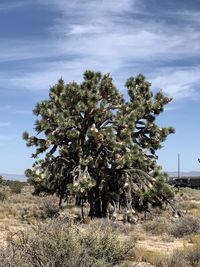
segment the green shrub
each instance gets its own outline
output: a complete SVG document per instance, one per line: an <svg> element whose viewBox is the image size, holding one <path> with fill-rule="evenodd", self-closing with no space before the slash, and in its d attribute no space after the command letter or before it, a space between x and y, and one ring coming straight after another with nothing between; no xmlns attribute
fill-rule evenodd
<svg viewBox="0 0 200 267"><path fill-rule="evenodd" d="M17 180L5 180L1 175L0 178L0 187L7 186L10 188L12 194L13 193L20 194L23 187L28 185L28 183L26 182L21 181Z"/></svg>
<svg viewBox="0 0 200 267"><path fill-rule="evenodd" d="M69 267L107 267L114 266L120 263L128 256L133 244L125 241L118 240L116 233L109 228L96 229L92 228L83 233L79 231L78 226L66 224L58 220L52 220L49 222L44 224L40 224L33 228L32 232L26 233L21 231L11 236L8 240L8 247L1 252L0 257L0 266L32 267L34 266Z"/></svg>
<svg viewBox="0 0 200 267"><path fill-rule="evenodd" d="M23 187L23 184L21 182L17 181L11 181L9 184L10 190L11 188L11 193L18 194L20 194Z"/></svg>

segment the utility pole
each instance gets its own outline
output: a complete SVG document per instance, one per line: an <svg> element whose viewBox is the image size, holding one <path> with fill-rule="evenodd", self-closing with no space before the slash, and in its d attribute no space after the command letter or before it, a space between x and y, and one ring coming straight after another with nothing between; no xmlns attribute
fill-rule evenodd
<svg viewBox="0 0 200 267"><path fill-rule="evenodd" d="M180 178L180 154L178 152L178 178Z"/></svg>

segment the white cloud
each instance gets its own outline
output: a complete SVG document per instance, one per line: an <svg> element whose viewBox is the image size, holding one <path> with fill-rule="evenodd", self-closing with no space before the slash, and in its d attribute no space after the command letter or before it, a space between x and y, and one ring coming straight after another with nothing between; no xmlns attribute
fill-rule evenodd
<svg viewBox="0 0 200 267"><path fill-rule="evenodd" d="M92 69L111 73L117 82L117 76L125 81L127 77L127 68L133 68L134 73L141 71L153 78L153 83L157 86L166 88L167 92L177 98L190 97L194 97L196 92L193 86L200 82L196 75L199 71L198 67L189 69L181 69L176 65L175 61L184 59L187 60L198 56L200 48L200 32L190 24L181 29L180 27L169 27L164 21L157 23L156 15L151 17L151 19L142 19L142 17L147 11L142 8L142 1L134 0L126 0L122 1L106 0L101 1L77 0L71 2L63 0L37 0L37 4L45 5L48 8L57 9L60 13L60 17L54 20L54 24L51 28L47 29L51 35L48 39L35 41L33 42L29 40L21 41L15 40L10 43L6 41L0 43L1 52L0 61L11 61L25 59L38 59L25 71L23 70L20 76L20 68L17 75L14 74L0 77L1 84L9 84L32 90L45 90L62 76L68 81L73 80L81 80L81 75L85 69ZM154 66L161 62L167 66L161 71L155 71ZM183 18L183 13L178 12L170 14L172 17ZM134 12L140 15L140 19L134 17ZM54 58L54 62L48 63L47 60ZM168 70L170 65L173 66L172 71ZM191 14L196 18L195 12Z"/></svg>
<svg viewBox="0 0 200 267"><path fill-rule="evenodd" d="M168 111L174 111L178 109L175 107L165 107L165 109L163 110Z"/></svg>
<svg viewBox="0 0 200 267"><path fill-rule="evenodd" d="M63 14L68 15L69 15L69 12L73 12L73 14L79 14L77 15L85 14L87 17L90 13L93 16L100 13L104 12L109 13L120 13L125 11L129 11L133 6L135 6L138 1L139 0L125 0L121 1L111 0L100 0L102 1L94 0L92 1L88 0L84 1L80 0L69 1L63 0L37 0L37 2L44 5L51 6L60 10Z"/></svg>
<svg viewBox="0 0 200 267"><path fill-rule="evenodd" d="M23 40L11 39L13 40L1 39L0 40L0 50L3 51L0 55L0 62L19 61L19 60L42 59L53 57L59 55L59 53L57 49L57 45L55 41L50 39L46 40L45 42L41 42L41 40Z"/></svg>
<svg viewBox="0 0 200 267"><path fill-rule="evenodd" d="M200 82L200 67L198 68L188 68L180 69L178 70L173 68L166 70L161 71L161 72L156 74L156 77L155 77L151 79L153 87L163 88L165 92L174 97L175 98L186 98L199 99L200 95L198 91L196 90L195 89Z"/></svg>
<svg viewBox="0 0 200 267"><path fill-rule="evenodd" d="M73 60L73 61L60 62L39 64L38 66L38 70L34 72L30 72L25 74L24 76L15 77L9 78L9 82L11 86L15 86L16 84L20 85L20 88L34 91L43 90L48 90L51 86L57 82L59 78L63 77L66 82L70 82L74 80L79 81L83 80L82 79L82 74L85 70L78 60L77 61ZM7 79L0 78L1 84L5 84L7 81ZM89 64L90 66L90 62L86 62L86 60L85 59L85 64Z"/></svg>
<svg viewBox="0 0 200 267"><path fill-rule="evenodd" d="M100 26L86 25L75 24L71 26L69 32L68 31L67 35L75 35L92 34L103 33L104 31L103 27L102 27L99 25Z"/></svg>

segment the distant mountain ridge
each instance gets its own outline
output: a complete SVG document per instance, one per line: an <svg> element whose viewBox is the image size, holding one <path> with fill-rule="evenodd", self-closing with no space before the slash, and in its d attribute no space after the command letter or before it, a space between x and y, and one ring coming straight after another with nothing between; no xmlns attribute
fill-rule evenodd
<svg viewBox="0 0 200 267"><path fill-rule="evenodd" d="M9 180L13 180L26 181L27 179L27 177L25 175L21 174L12 174L4 173L0 173L0 177L1 176L6 179Z"/></svg>
<svg viewBox="0 0 200 267"><path fill-rule="evenodd" d="M200 171L192 171L186 172L182 171L184 172L180 172L180 176L188 176L189 177L200 176ZM170 177L177 177L178 176L178 172L176 171L172 172L167 172Z"/></svg>

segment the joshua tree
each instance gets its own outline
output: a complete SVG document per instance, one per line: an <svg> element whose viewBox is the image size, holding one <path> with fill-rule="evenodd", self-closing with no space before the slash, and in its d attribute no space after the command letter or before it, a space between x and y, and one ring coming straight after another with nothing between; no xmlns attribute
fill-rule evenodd
<svg viewBox="0 0 200 267"><path fill-rule="evenodd" d="M156 206L168 202L173 196L171 189L165 182L166 176L157 165L156 151L161 148L161 144L169 134L174 132L173 128L161 128L155 123L156 117L164 110L164 105L170 102L171 98L164 96L163 91L158 91L154 96L150 89L151 85L141 74L134 78L129 78L126 83L125 98L115 86L109 74L103 76L100 72L85 71L82 84L74 82L67 84L61 79L49 90L49 99L37 103L33 113L40 118L35 123L36 136L32 136L26 132L22 135L29 146L36 146L36 152L31 156L35 158L44 153L46 157L35 162L32 168L27 170L26 174L34 185L36 193L45 192L50 194L56 193L60 198L60 203L72 195L82 198L86 198L90 204L90 210L89 215L98 217L107 216L108 203L119 203L130 215L134 209L145 210L149 204Z"/></svg>

